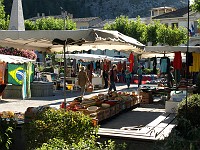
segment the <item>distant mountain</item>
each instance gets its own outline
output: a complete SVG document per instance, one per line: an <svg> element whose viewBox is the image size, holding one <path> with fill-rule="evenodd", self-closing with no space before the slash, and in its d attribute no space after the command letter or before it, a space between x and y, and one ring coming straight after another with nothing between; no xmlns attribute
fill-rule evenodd
<svg viewBox="0 0 200 150"><path fill-rule="evenodd" d="M138 15L142 17L146 17L150 16L150 11L152 8L159 7L163 7L165 6L170 7L181 8L187 6L187 4L188 0L22 0L24 15L25 19L37 16L37 13L48 15L56 15L60 14L64 10L73 15L74 18L87 17L100 17L103 19L113 19L121 15L125 15L129 17L130 18L134 18L138 16ZM12 1L4 0L6 14L10 14L12 5Z"/></svg>

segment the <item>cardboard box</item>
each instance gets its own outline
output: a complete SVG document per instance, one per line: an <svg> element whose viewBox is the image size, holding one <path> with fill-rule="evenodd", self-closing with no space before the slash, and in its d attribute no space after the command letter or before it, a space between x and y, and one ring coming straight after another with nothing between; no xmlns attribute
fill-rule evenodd
<svg viewBox="0 0 200 150"><path fill-rule="evenodd" d="M177 113L178 107L179 102L171 101L166 101L165 104L165 112L173 113Z"/></svg>

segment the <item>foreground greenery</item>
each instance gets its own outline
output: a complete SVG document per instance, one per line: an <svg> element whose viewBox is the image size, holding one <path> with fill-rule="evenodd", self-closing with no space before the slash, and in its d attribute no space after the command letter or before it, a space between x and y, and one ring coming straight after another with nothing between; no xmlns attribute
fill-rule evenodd
<svg viewBox="0 0 200 150"><path fill-rule="evenodd" d="M172 131L168 138L167 138L164 140L157 143L156 150L199 150L200 148L200 101L200 96L199 94L195 94L189 97L188 98L186 102L186 99L181 102L178 109L177 118L177 125Z"/></svg>
<svg viewBox="0 0 200 150"><path fill-rule="evenodd" d="M35 149L42 150L49 149L47 150L62 149L71 149L82 150L84 149L99 150L103 149L108 150L121 150L125 149L125 145L117 145L112 141L108 141L105 143L97 143L98 136L97 135L98 130L98 126L93 126L92 119L88 116L84 115L83 113L77 112L60 110L56 110L51 108L49 108L44 111L37 114L34 120L24 126L25 135L26 141L26 149Z"/></svg>

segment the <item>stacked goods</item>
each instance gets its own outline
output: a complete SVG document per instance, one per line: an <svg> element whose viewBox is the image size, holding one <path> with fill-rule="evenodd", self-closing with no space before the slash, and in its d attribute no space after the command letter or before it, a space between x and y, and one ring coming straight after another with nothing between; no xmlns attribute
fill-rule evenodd
<svg viewBox="0 0 200 150"><path fill-rule="evenodd" d="M153 103L153 99L152 92L140 92L141 99L140 102L142 104L148 104Z"/></svg>
<svg viewBox="0 0 200 150"><path fill-rule="evenodd" d="M85 115L89 115L92 119L96 119L99 122L114 116L125 110L129 109L135 105L138 104L138 95L135 95L135 92L130 93L128 92L110 92L107 94L99 94L86 99L75 98L73 101L68 103L66 107L67 110L78 111L85 114Z"/></svg>
<svg viewBox="0 0 200 150"><path fill-rule="evenodd" d="M0 112L0 118L2 119L6 119L8 121L12 120L10 119L14 120L15 123L18 124L24 123L24 114L20 112L6 111L2 111L4 112Z"/></svg>

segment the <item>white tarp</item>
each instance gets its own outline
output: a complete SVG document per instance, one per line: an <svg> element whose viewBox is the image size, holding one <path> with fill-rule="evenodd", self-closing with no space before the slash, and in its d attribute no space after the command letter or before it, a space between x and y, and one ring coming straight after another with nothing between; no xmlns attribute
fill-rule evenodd
<svg viewBox="0 0 200 150"><path fill-rule="evenodd" d="M0 54L0 62L13 63L17 64L21 64L29 62L34 62L35 60L30 59L23 57L10 55L6 55Z"/></svg>
<svg viewBox="0 0 200 150"><path fill-rule="evenodd" d="M187 52L188 49L188 52L200 52L200 46L187 46L189 47L185 46L146 46L145 48L145 52L160 53L162 53L167 52L165 53L172 52L180 51L183 52Z"/></svg>
<svg viewBox="0 0 200 150"><path fill-rule="evenodd" d="M117 31L104 30L92 29L83 29L81 30L35 30L23 31L5 30L1 30L0 33L0 45L6 47L4 46L19 48L29 49L48 52L58 52L63 51L63 46L61 45L53 45L52 42L55 38L63 40L67 40L68 38L72 39L76 41L81 39L85 39L85 42L81 45L83 46L69 45L67 50L72 51L78 50L101 49L113 49L120 50L135 51L139 51L141 52L145 45L144 45L135 39L127 36Z"/></svg>
<svg viewBox="0 0 200 150"><path fill-rule="evenodd" d="M106 60L114 61L114 59L115 58L104 55L89 54L82 53L84 54L66 54L65 57L68 58L81 60L80 59L91 61L94 61L108 59ZM59 58L64 58L64 54L56 54L56 56L54 57Z"/></svg>

